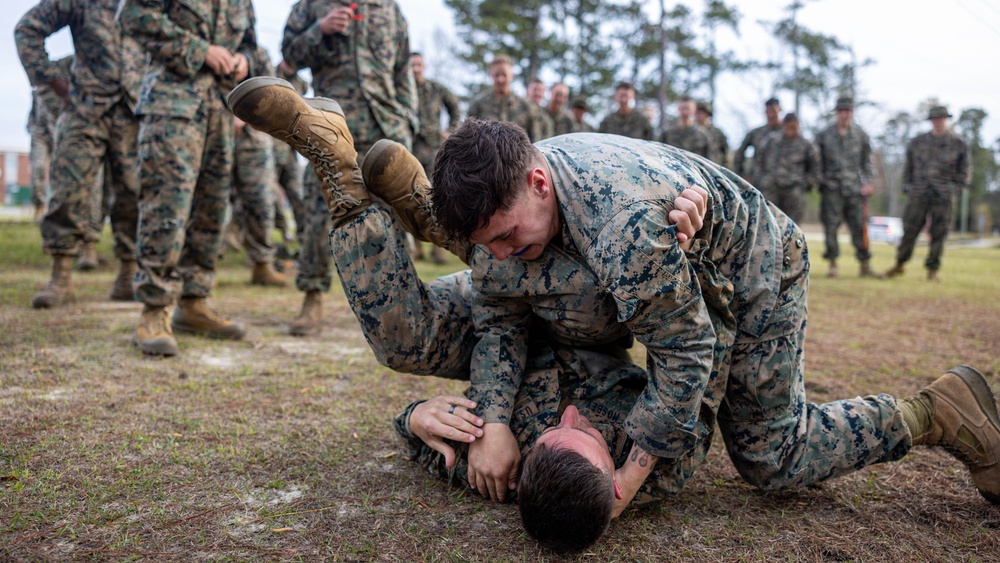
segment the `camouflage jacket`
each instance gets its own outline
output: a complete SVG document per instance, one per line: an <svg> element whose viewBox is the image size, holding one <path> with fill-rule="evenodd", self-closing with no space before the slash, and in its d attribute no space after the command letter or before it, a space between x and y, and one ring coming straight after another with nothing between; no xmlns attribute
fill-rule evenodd
<svg viewBox="0 0 1000 563"><path fill-rule="evenodd" d="M710 139L706 131L698 125L691 125L693 126L683 127L679 126L667 129L660 135L660 142L676 147L712 160L716 160L712 151Z"/></svg>
<svg viewBox="0 0 1000 563"><path fill-rule="evenodd" d="M275 145L283 142L274 140L272 136L257 130L246 124L241 134L234 139L236 153L262 153L258 158L264 158L263 154L273 152ZM276 76L276 71L267 52L263 47L258 45L254 55L254 67L251 71L252 76Z"/></svg>
<svg viewBox="0 0 1000 563"><path fill-rule="evenodd" d="M556 112L552 112L546 108L545 111L546 115L552 120L554 127L554 136L556 136L574 132L574 122L572 116L566 112L561 110Z"/></svg>
<svg viewBox="0 0 1000 563"><path fill-rule="evenodd" d="M544 107L535 104L534 109L540 123L541 131L541 138L538 140L550 138L555 136L555 126L554 122Z"/></svg>
<svg viewBox="0 0 1000 563"><path fill-rule="evenodd" d="M573 127L571 132L580 133L595 132L595 128L585 121L576 122L574 118L573 123Z"/></svg>
<svg viewBox="0 0 1000 563"><path fill-rule="evenodd" d="M487 89L474 98L469 107L467 113L468 117L475 117L515 123L526 131L530 139L534 142L542 139L545 132L539 111L535 105L513 93L500 97L496 95L492 89Z"/></svg>
<svg viewBox="0 0 1000 563"><path fill-rule="evenodd" d="M728 141L724 132L710 123L708 126L704 128L709 136L712 154L709 158L718 164L728 168L729 156L729 148Z"/></svg>
<svg viewBox="0 0 1000 563"><path fill-rule="evenodd" d="M782 130L768 135L761 144L755 157L757 170L756 175L756 186L762 190L809 190L819 182L819 154L814 144L800 135L793 139L788 139Z"/></svg>
<svg viewBox="0 0 1000 563"><path fill-rule="evenodd" d="M846 135L841 135L835 123L817 135L816 142L819 150L821 165L821 177L820 182L821 190L836 190L843 194L859 194L862 184L869 183L872 178L871 148L868 135L859 127L852 123L849 127Z"/></svg>
<svg viewBox="0 0 1000 563"><path fill-rule="evenodd" d="M315 95L337 99L346 114L348 126L362 144L371 143L383 137L393 139L409 146L419 126L417 115L417 90L412 71L407 23L395 0L358 0L355 13L361 18L352 20L346 34L323 35L318 22L334 8L356 4L346 0L301 0L293 6L285 26L282 41L282 54L286 61L295 68L311 68ZM370 110L381 132L359 127L361 113Z"/></svg>
<svg viewBox="0 0 1000 563"><path fill-rule="evenodd" d="M438 148L442 141L440 126L440 119L442 108L448 113L449 120L448 131L455 131L461 119L461 114L458 99L446 86L426 78L422 83L417 83L418 103L418 113L420 128L416 137L434 148Z"/></svg>
<svg viewBox="0 0 1000 563"><path fill-rule="evenodd" d="M32 103L27 124L27 128L30 134L43 133L54 135L56 121L65 107L65 103L52 89L49 85L37 85L32 92ZM69 80L73 59L73 55L69 55L56 61L55 63L60 72L60 76Z"/></svg>
<svg viewBox="0 0 1000 563"><path fill-rule="evenodd" d="M623 115L618 112L611 113L603 119L599 126L599 132L620 135L633 138L647 140L652 140L654 137L653 127L649 119L639 111L633 110L628 115Z"/></svg>
<svg viewBox="0 0 1000 563"><path fill-rule="evenodd" d="M748 132L745 137L742 143L733 156L733 170L739 175L745 178L752 183L753 181L752 172L752 168L745 159L745 154L748 148L752 146L755 150L755 154L759 150L761 141L770 133L783 130L781 125L771 127L765 124Z"/></svg>
<svg viewBox="0 0 1000 563"><path fill-rule="evenodd" d="M945 196L952 196L968 183L971 171L968 143L950 131L940 137L928 132L915 137L907 146L904 173L904 190L908 192L930 191Z"/></svg>
<svg viewBox="0 0 1000 563"><path fill-rule="evenodd" d="M20 59L31 83L38 88L46 86L65 74L54 61L50 60L45 48L45 39L64 27L70 27L75 52L70 72L70 93L68 102L82 115L96 120L122 99L134 110L138 99L145 55L138 43L126 35L116 26L115 17L118 0L42 0L25 14L15 27L15 38Z"/></svg>
<svg viewBox="0 0 1000 563"><path fill-rule="evenodd" d="M473 311L480 341L473 357L471 398L480 403L479 412L487 422L508 422L523 371L530 306L525 305L541 290L552 296L592 303L592 312L579 317L582 307L573 301L552 300L551 318L560 319L572 336L610 337L614 325L624 325L647 349L647 386L624 423L625 431L645 450L658 457L677 459L706 441L715 418L704 415L706 403L717 408L724 393L728 372L723 357L733 342L751 342L777 330L797 328L797 319L785 319L775 312L781 272L781 242L777 222L761 194L731 172L708 161L661 144L592 134L573 134L536 145L549 164L562 218L561 235L548 246L581 264L567 271L565 264L544 264L549 259L496 261L479 250L473 260L473 275L483 295ZM666 216L675 197L693 182L708 190L711 199L705 225L688 254L680 250Z"/></svg>
<svg viewBox="0 0 1000 563"><path fill-rule="evenodd" d="M154 115L193 118L202 104L207 103L220 110L224 108L224 98L236 84L232 76L216 77L211 68L204 64L209 47L217 45L246 56L251 70L255 67L254 58L256 43L254 10L250 0L122 0L119 17L122 28L140 42L147 51L149 60L143 80L142 91L137 110L137 115Z"/></svg>

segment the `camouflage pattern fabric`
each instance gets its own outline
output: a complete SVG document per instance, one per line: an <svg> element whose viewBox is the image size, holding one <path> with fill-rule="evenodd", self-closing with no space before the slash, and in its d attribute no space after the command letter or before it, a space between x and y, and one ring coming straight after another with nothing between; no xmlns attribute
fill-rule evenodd
<svg viewBox="0 0 1000 563"><path fill-rule="evenodd" d="M116 0L43 0L24 15L15 27L15 37L21 62L33 85L47 85L66 74L59 63L51 61L45 49L45 38L65 27L69 27L74 44L68 101L56 124L50 174L52 190L48 212L42 222L43 250L49 254L77 255L83 242L103 226L103 214L98 203L101 221L94 221L95 189L106 158L109 162L115 205L111 208L116 257L129 260L134 258L139 184L135 170L138 123L133 113L139 89L140 65L144 58L136 41L124 34L115 24Z"/></svg>
<svg viewBox="0 0 1000 563"><path fill-rule="evenodd" d="M31 169L31 180L32 192L31 201L34 206L46 206L48 199L48 178L55 135L56 122L65 107L65 102L52 89L48 84L37 84L32 91L32 103L29 113L27 128L30 138L29 161ZM73 55L55 61L61 77L69 79Z"/></svg>
<svg viewBox="0 0 1000 563"><path fill-rule="evenodd" d="M100 241L106 219L110 217L114 200L113 172L109 161L105 159L104 165L100 168L91 194L89 227L84 236L84 241L96 243ZM137 218L137 208L133 214ZM134 247L134 234L131 238ZM137 195L134 202L137 206Z"/></svg>
<svg viewBox="0 0 1000 563"><path fill-rule="evenodd" d="M968 144L950 131L939 137L929 132L915 137L907 147L904 174L904 190L909 196L904 212L904 234L897 251L897 262L901 264L911 259L916 239L926 222L930 219L930 248L924 267L933 271L940 269L943 248L953 217L954 198L969 181L971 170Z"/></svg>
<svg viewBox="0 0 1000 563"><path fill-rule="evenodd" d="M814 144L802 137L789 138L782 132L774 132L763 141L755 159L757 170L757 181L755 185L762 193L768 201L772 202L796 223L801 223L805 210L805 200L804 193L811 190L819 182L819 154Z"/></svg>
<svg viewBox="0 0 1000 563"><path fill-rule="evenodd" d="M515 94L511 93L505 96L497 96L492 89L487 89L474 98L467 109L467 116L493 120L511 122L523 128L533 142L541 139L545 133L537 106Z"/></svg>
<svg viewBox="0 0 1000 563"><path fill-rule="evenodd" d="M119 17L121 26L144 44L150 56L137 113L141 118L139 136L139 176L141 184L137 253L140 269L133 284L137 299L151 306L169 306L181 296L208 297L214 282L232 174L233 158L233 118L224 105L224 96L236 85L232 77L216 77L203 61L211 43L246 56L250 69L255 68L254 11L248 0L215 0L203 3L156 0L123 0Z"/></svg>
<svg viewBox="0 0 1000 563"><path fill-rule="evenodd" d="M563 110L552 112L546 108L545 112L552 122L554 127L553 132L554 136L556 136L574 132L574 121L572 115Z"/></svg>
<svg viewBox="0 0 1000 563"><path fill-rule="evenodd" d="M733 156L733 165L732 170L752 184L756 181L753 172L753 159L747 160L745 154L750 147L754 147L755 156L760 147L760 144L768 134L782 130L781 124L771 127L766 124L751 130L747 133L742 143Z"/></svg>
<svg viewBox="0 0 1000 563"><path fill-rule="evenodd" d="M662 133L659 140L661 142L704 157L714 161L714 154L712 150L711 143L707 133L704 129L696 125L684 127L680 126L669 128Z"/></svg>
<svg viewBox="0 0 1000 563"><path fill-rule="evenodd" d="M282 42L282 54L286 62L295 68L311 68L315 95L334 99L341 105L358 152L363 155L378 139L389 138L410 147L419 124L417 116L417 92L412 72L407 24L395 0L358 0L355 12L360 18L351 22L346 34L336 33L324 36L318 24L333 8L350 4L334 0L301 0L293 6L285 25Z"/></svg>
<svg viewBox="0 0 1000 563"><path fill-rule="evenodd" d="M577 122L574 119L573 124L573 128L571 132L577 133L580 132L584 133L591 132L595 132L595 129L588 123L584 121Z"/></svg>
<svg viewBox="0 0 1000 563"><path fill-rule="evenodd" d="M542 106L535 105L534 107L541 129L541 137L539 140L550 138L555 136L555 123L546 110Z"/></svg>
<svg viewBox="0 0 1000 563"><path fill-rule="evenodd" d="M729 167L729 150L728 139L723 131L713 125L709 124L705 129L709 137L712 155L710 159L724 167Z"/></svg>
<svg viewBox="0 0 1000 563"><path fill-rule="evenodd" d="M872 177L871 151L869 137L860 127L851 123L846 134L841 136L835 123L817 135L816 142L820 155L821 171L820 185L821 197L821 220L824 226L826 249L823 258L831 261L839 257L839 244L837 240L837 231L842 222L846 222L849 229L856 257L860 262L871 259L871 254L864 241L864 232L867 227L864 218L864 199L860 192L862 184L870 182Z"/></svg>
<svg viewBox="0 0 1000 563"><path fill-rule="evenodd" d="M300 233L300 248L297 263L296 288L303 292L314 291L329 292L332 281L332 272L330 266L330 233L331 225L330 214L322 192L321 182L316 175L311 164L305 167L303 186L304 222L299 225Z"/></svg>
<svg viewBox="0 0 1000 563"><path fill-rule="evenodd" d="M297 157L297 153L286 143L272 138L275 163L275 172L278 184L282 187L293 213L298 238L301 242L304 225L307 221L307 212L304 201L303 168ZM310 84L295 73L286 76L283 72L281 77L289 81L297 92L304 96ZM279 72L276 68L275 75Z"/></svg>
<svg viewBox="0 0 1000 563"><path fill-rule="evenodd" d="M447 112L449 120L447 131L453 131L457 128L461 118L458 98L442 84L425 78L422 83L417 83L418 101L418 112L420 127L415 137L413 147L413 153L422 164L429 178L432 172L434 158L442 140L440 121L442 109Z"/></svg>
<svg viewBox="0 0 1000 563"><path fill-rule="evenodd" d="M620 135L637 139L650 140L654 139L654 134L652 125L648 117L638 111L634 110L623 116L620 112L612 113L605 117L600 124L598 130L601 133Z"/></svg>

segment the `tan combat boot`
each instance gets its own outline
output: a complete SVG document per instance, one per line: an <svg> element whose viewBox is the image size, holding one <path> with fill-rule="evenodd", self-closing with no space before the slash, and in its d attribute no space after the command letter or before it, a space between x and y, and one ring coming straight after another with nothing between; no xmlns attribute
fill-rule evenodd
<svg viewBox="0 0 1000 563"><path fill-rule="evenodd" d="M252 271L251 284L256 285L274 287L285 287L287 284L287 279L275 270L272 264L268 262L262 263L255 263Z"/></svg>
<svg viewBox="0 0 1000 563"><path fill-rule="evenodd" d="M135 301L133 286L133 280L138 269L136 260L121 260L117 276L109 296L111 300L118 301Z"/></svg>
<svg viewBox="0 0 1000 563"><path fill-rule="evenodd" d="M457 255L463 262L468 263L470 248L449 240L433 220L430 197L431 185L420 162L401 143L384 139L375 143L365 156L362 172L366 185L371 192L385 201L397 212L405 229L419 240L426 241L444 248Z"/></svg>
<svg viewBox="0 0 1000 563"><path fill-rule="evenodd" d="M256 77L244 81L228 95L227 104L235 115L257 129L288 144L312 163L317 176L322 182L324 196L335 227L358 213L372 201L365 187L357 163L357 153L341 107L337 102L323 98L303 99L287 81L271 77Z"/></svg>
<svg viewBox="0 0 1000 563"><path fill-rule="evenodd" d="M240 324L223 317L209 307L206 297L182 297L177 308L174 312L171 325L174 331L195 334L220 339L241 340L245 335L245 330Z"/></svg>
<svg viewBox="0 0 1000 563"><path fill-rule="evenodd" d="M829 264L830 264L827 276L830 278L835 278L839 277L839 270L835 260L829 260Z"/></svg>
<svg viewBox="0 0 1000 563"><path fill-rule="evenodd" d="M972 480L981 494L993 504L1000 504L1000 417L994 396L984 377L975 369L962 365L954 368L924 389L920 395L930 397L933 409L928 430L913 437L913 445L940 446L966 464L970 471Z"/></svg>
<svg viewBox="0 0 1000 563"><path fill-rule="evenodd" d="M289 334L296 336L304 336L316 334L320 331L322 318L322 293L316 289L306 292L301 311L299 315L289 323Z"/></svg>
<svg viewBox="0 0 1000 563"><path fill-rule="evenodd" d="M51 278L46 286L35 295L32 301L33 308L50 308L55 307L74 299L71 289L71 273L73 256L57 254L52 256Z"/></svg>
<svg viewBox="0 0 1000 563"><path fill-rule="evenodd" d="M178 354L179 350L177 342L173 335L169 320L170 308L165 306L154 306L146 304L143 309L139 322L134 334L134 341L142 353L149 355L174 356Z"/></svg>
<svg viewBox="0 0 1000 563"><path fill-rule="evenodd" d="M886 278L891 278L903 275L905 270L903 263L897 263L894 267L886 271L883 275Z"/></svg>
<svg viewBox="0 0 1000 563"><path fill-rule="evenodd" d="M99 266L99 259L96 247L96 243L92 242L84 242L77 260L76 268L80 271L91 271L95 269Z"/></svg>
<svg viewBox="0 0 1000 563"><path fill-rule="evenodd" d="M868 260L860 261L860 269L859 276L863 278L867 277L872 278L880 279L882 276L878 274L873 271Z"/></svg>
<svg viewBox="0 0 1000 563"><path fill-rule="evenodd" d="M938 274L937 270L927 270L927 280L934 282L941 282L942 280Z"/></svg>

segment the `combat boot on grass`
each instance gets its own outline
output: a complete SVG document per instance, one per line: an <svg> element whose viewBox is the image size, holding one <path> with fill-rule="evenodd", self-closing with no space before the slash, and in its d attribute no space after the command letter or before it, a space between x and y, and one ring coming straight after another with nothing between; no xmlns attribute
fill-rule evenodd
<svg viewBox="0 0 1000 563"><path fill-rule="evenodd" d="M59 306L74 299L71 289L71 274L73 257L69 255L56 254L52 256L51 276L49 282L33 297L32 304L33 308L50 308Z"/></svg>
<svg viewBox="0 0 1000 563"><path fill-rule="evenodd" d="M829 267L827 276L830 278L835 278L839 277L839 270L835 260L829 260Z"/></svg>
<svg viewBox="0 0 1000 563"><path fill-rule="evenodd" d="M468 263L470 247L449 240L433 219L430 196L431 185L420 162L400 143L386 139L382 139L374 144L365 157L362 167L362 175L369 191L385 201L397 212L405 229L416 238L444 248L455 254L464 262Z"/></svg>
<svg viewBox="0 0 1000 563"><path fill-rule="evenodd" d="M942 280L938 274L937 270L927 270L927 280L934 282L941 282Z"/></svg>
<svg viewBox="0 0 1000 563"><path fill-rule="evenodd" d="M883 275L886 278L891 278L903 275L905 271L904 264L898 262L894 267L886 271Z"/></svg>
<svg viewBox="0 0 1000 563"><path fill-rule="evenodd" d="M133 286L133 280L138 269L136 260L122 260L111 292L109 296L111 300L118 301L135 301Z"/></svg>
<svg viewBox="0 0 1000 563"><path fill-rule="evenodd" d="M880 274L878 274L872 269L868 260L864 260L860 262L860 267L859 276L863 278L874 278L878 279L882 277Z"/></svg>
<svg viewBox="0 0 1000 563"><path fill-rule="evenodd" d="M241 340L245 335L245 330L240 324L223 317L209 307L206 297L182 297L172 317L172 329L177 332L189 333L218 339Z"/></svg>
<svg viewBox="0 0 1000 563"><path fill-rule="evenodd" d="M300 314L290 322L289 329L290 334L296 336L306 336L319 333L321 327L322 315L322 303L323 299L322 294L319 290L306 291Z"/></svg>
<svg viewBox="0 0 1000 563"><path fill-rule="evenodd" d="M178 354L179 350L177 342L173 335L169 320L170 308L165 306L155 306L146 304L143 309L139 323L134 333L134 342L143 354L165 356L174 356Z"/></svg>
<svg viewBox="0 0 1000 563"><path fill-rule="evenodd" d="M255 263L253 267L251 279L251 284L255 285L273 287L283 287L287 286L287 279L281 274L276 271L270 262Z"/></svg>
<svg viewBox="0 0 1000 563"><path fill-rule="evenodd" d="M96 243L92 242L85 242L82 246L77 261L76 268L80 271L91 271L95 269L99 266L99 259L96 247Z"/></svg>
<svg viewBox="0 0 1000 563"><path fill-rule="evenodd" d="M228 95L227 104L235 115L257 129L285 142L309 160L322 184L322 191L335 227L357 214L371 203L371 197L365 188L357 162L357 153L341 107L337 102L323 98L302 98L287 81L272 77L257 77L244 81Z"/></svg>
<svg viewBox="0 0 1000 563"><path fill-rule="evenodd" d="M982 496L994 504L1000 504L1000 420L994 395L984 377L972 367L962 365L954 368L928 386L916 396L902 401L900 406L912 436L914 445L940 446L963 462L969 468L972 480Z"/></svg>

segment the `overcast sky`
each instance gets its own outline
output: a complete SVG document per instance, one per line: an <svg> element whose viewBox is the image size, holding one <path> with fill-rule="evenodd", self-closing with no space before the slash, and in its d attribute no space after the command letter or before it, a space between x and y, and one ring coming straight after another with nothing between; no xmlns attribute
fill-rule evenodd
<svg viewBox="0 0 1000 563"><path fill-rule="evenodd" d="M812 30L832 35L853 46L859 59L872 58L877 62L859 75L861 97L876 102L876 106L857 110L857 121L877 135L886 116L900 110L915 111L920 102L935 96L956 115L962 108L981 107L989 114L984 133L988 142L1000 137L1000 48L1000 5L994 0L945 0L941 2L916 2L900 0L819 0L808 3L799 13L801 23ZM5 81L0 93L0 148L28 148L25 120L30 106L30 88L14 48L13 29L20 16L36 3L32 0L4 0L5 9L0 21L7 40L0 41L0 63ZM739 144L746 128L762 122L762 102L769 94L769 78L761 74L726 78L720 85L716 108L716 123L727 132L731 144ZM411 49L423 51L432 62L448 60L446 37L454 38L452 16L442 0L398 0L410 25ZM779 19L788 0L747 0L735 3L744 15L740 37L719 36L741 57L762 59L774 56L778 49L757 21ZM255 0L260 43L277 57L281 32L292 0ZM73 51L68 34L64 31L49 39L49 53L55 58ZM782 97L785 111L793 107L790 94ZM658 9L658 0L649 0L650 14ZM687 3L697 10L701 1L691 0ZM819 118L806 112L804 120ZM452 78L438 68L441 78ZM434 78L435 67L427 72Z"/></svg>

